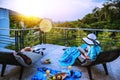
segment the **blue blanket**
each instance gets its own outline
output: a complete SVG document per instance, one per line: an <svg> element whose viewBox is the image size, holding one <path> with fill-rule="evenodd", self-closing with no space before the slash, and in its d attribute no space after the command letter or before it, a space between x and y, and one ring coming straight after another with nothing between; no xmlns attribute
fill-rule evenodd
<svg viewBox="0 0 120 80"><path fill-rule="evenodd" d="M54 70L49 68L44 67L40 67L39 69L38 67L38 72L33 76L31 80L47 80L45 74L46 76L46 70L50 70L50 76L52 76L63 71L58 70ZM70 71L66 70L65 72L67 73L67 77L63 80L79 80L81 78L82 74L82 72L81 71L77 71L71 70L72 71L68 70Z"/></svg>
<svg viewBox="0 0 120 80"><path fill-rule="evenodd" d="M64 53L60 59L59 60L61 66L68 66L73 65L76 59L80 54L80 53L77 47L69 47L71 48L67 48L64 52Z"/></svg>

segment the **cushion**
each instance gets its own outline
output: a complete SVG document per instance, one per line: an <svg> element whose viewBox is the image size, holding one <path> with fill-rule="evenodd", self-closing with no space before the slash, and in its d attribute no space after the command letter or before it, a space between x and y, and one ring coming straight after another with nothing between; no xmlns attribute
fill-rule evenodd
<svg viewBox="0 0 120 80"><path fill-rule="evenodd" d="M41 59L42 55L43 54L39 54L34 52L29 51L25 51L23 52L19 52L16 54L14 54L15 59L22 65L27 67L35 63L40 59Z"/></svg>

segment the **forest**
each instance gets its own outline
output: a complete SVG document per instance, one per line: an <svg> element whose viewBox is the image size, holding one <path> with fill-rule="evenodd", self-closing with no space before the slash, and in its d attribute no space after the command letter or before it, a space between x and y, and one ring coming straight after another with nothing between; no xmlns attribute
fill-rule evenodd
<svg viewBox="0 0 120 80"><path fill-rule="evenodd" d="M109 1L105 3L104 3L102 8L96 7L92 10L92 13L88 14L82 19L81 20L79 19L75 21L67 22L56 24L56 25L61 27L64 26L68 27L83 28L93 28L97 29L95 28L100 29L120 29L120 23L119 25L120 21L120 0L112 0L110 1Z"/></svg>

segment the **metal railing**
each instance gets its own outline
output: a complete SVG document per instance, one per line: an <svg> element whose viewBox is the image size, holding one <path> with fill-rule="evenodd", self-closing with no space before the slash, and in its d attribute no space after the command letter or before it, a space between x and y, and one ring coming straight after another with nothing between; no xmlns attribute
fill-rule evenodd
<svg viewBox="0 0 120 80"><path fill-rule="evenodd" d="M54 27L50 32L46 33L45 34L45 41L44 43L59 44L59 45L72 46L80 46L83 42L82 38L87 36L88 33L95 33L97 35L97 39L101 42L101 47L102 45L103 49L107 49L111 48L118 47L120 46L120 30L116 30L104 29L96 29L80 28L72 28L58 27Z"/></svg>
<svg viewBox="0 0 120 80"><path fill-rule="evenodd" d="M101 43L102 47L104 47L104 49L106 49L110 47L111 49L111 45L113 47L119 47L120 45L120 30L116 30L100 29L95 29L79 28L73 28L57 27L53 27L51 31L46 33L40 31L39 28L20 29L9 29L10 31L10 36L6 37L7 36L2 37L4 36L0 35L0 44L9 43L9 45L5 47L10 48L12 47L10 46L14 46L13 50L14 48L17 52L18 51L24 47L28 46L32 46L43 43L54 44L62 45L67 46L79 46L83 43L82 38L87 36L88 33L94 33L96 34L98 39ZM11 40L10 40L12 36L12 42L10 42ZM7 30L5 29L0 29L1 30ZM6 39L8 40L3 40Z"/></svg>
<svg viewBox="0 0 120 80"><path fill-rule="evenodd" d="M8 36L9 35L4 35L4 37L1 33L0 38L0 44L4 44L7 43L5 47L8 48L16 50L14 51L19 51L20 50L26 46L31 46L42 43L42 39L40 34L40 30L37 28L22 29L4 29L6 28L2 29L4 28L0 29L1 30L10 30L10 35ZM39 31L39 35L35 36L34 33L37 31ZM35 44L34 45L35 41L36 40L32 40L35 38L37 37L36 41L38 42ZM10 40L12 37L12 42L10 42Z"/></svg>

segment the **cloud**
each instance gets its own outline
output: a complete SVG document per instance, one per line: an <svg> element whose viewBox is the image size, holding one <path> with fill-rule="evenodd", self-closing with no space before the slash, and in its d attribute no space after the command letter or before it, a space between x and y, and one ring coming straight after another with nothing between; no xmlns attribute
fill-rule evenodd
<svg viewBox="0 0 120 80"><path fill-rule="evenodd" d="M49 18L53 20L54 21L68 21L80 19L82 18L87 14L91 12L92 12L92 11L96 6L98 7L102 7L102 3L104 2L98 2L94 0L95 1L91 0L0 0L1 4L0 2L0 7L2 7L16 11L22 13L33 14L40 17L45 18L43 17L48 18Z"/></svg>

